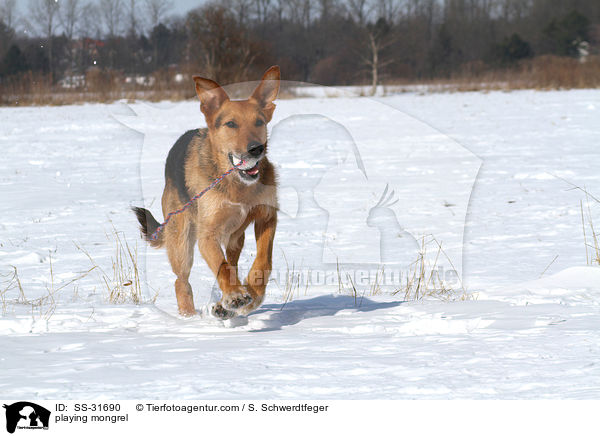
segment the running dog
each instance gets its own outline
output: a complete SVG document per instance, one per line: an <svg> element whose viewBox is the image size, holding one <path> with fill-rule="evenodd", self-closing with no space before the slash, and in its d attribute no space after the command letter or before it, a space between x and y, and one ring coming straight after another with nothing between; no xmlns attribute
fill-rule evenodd
<svg viewBox="0 0 600 436"><path fill-rule="evenodd" d="M237 315L244 315L259 307L264 298L266 285L272 269L272 251L277 219L276 171L267 158L267 124L272 118L280 83L280 67L274 66L267 70L258 86L247 100L235 101L230 99L222 87L214 81L197 76L193 78L207 127L186 132L176 142L168 154L165 170L165 186L162 198L163 216L179 209L220 175L235 165L234 173L227 177L182 213L174 215L155 240L151 237L160 225L147 209L133 208L141 227L144 238L155 248L166 247L172 269L176 276L175 289L179 312L184 316L195 315L192 289L188 280L193 263L194 245L197 240L200 253L214 274L222 293L222 299L212 307L212 314L219 319L228 319ZM253 222L258 253L243 285L238 278L237 264L244 242L245 230Z"/></svg>

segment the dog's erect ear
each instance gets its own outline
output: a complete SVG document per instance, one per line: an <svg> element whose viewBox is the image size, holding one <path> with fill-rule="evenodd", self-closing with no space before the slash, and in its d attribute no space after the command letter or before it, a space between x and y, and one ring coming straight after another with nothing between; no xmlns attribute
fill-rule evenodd
<svg viewBox="0 0 600 436"><path fill-rule="evenodd" d="M267 122L271 120L275 105L273 102L278 95L280 83L280 70L278 66L272 66L264 74L261 82L257 87L249 99L254 100L260 104L267 118Z"/></svg>
<svg viewBox="0 0 600 436"><path fill-rule="evenodd" d="M212 80L200 77L201 76L192 76L195 83L196 92L201 102L201 110L207 119L211 118L214 113L218 110L225 101L230 100L223 88L218 84Z"/></svg>

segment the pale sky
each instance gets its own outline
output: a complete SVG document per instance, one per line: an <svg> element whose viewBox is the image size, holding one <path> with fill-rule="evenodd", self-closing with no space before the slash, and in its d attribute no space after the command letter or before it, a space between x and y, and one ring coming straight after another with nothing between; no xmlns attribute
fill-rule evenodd
<svg viewBox="0 0 600 436"><path fill-rule="evenodd" d="M173 0L173 12L177 14L184 14L188 11L201 5L207 1L204 0Z"/></svg>
<svg viewBox="0 0 600 436"><path fill-rule="evenodd" d="M190 10L205 4L209 0L171 0L172 8L167 14L167 16L172 15L185 15ZM31 0L19 0L17 3L17 13L18 17L17 26L21 31L29 29L36 33L37 33L38 29L27 26L23 26L23 19L28 22ZM98 0L83 0L83 4L91 3L98 4ZM139 1L140 9L143 9L144 0ZM122 0L123 6L129 1L125 0ZM21 25L18 24L20 21Z"/></svg>

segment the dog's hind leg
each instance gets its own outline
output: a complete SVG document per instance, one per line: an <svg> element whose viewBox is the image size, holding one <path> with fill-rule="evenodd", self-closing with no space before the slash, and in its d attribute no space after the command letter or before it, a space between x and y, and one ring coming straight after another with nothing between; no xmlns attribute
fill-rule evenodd
<svg viewBox="0 0 600 436"><path fill-rule="evenodd" d="M180 314L186 316L191 316L195 314L192 289L188 281L193 262L193 253L195 242L195 230L187 212L173 218L165 228L165 237L168 256L172 269L177 278L175 282L175 289L178 306Z"/></svg>

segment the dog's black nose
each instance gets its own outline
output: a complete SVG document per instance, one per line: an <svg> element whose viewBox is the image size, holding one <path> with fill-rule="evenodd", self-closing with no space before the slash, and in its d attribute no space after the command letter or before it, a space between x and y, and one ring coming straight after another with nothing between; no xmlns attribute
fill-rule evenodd
<svg viewBox="0 0 600 436"><path fill-rule="evenodd" d="M256 142L250 142L247 147L247 150L249 154L255 157L256 157L263 153L264 149L264 145L260 143Z"/></svg>

